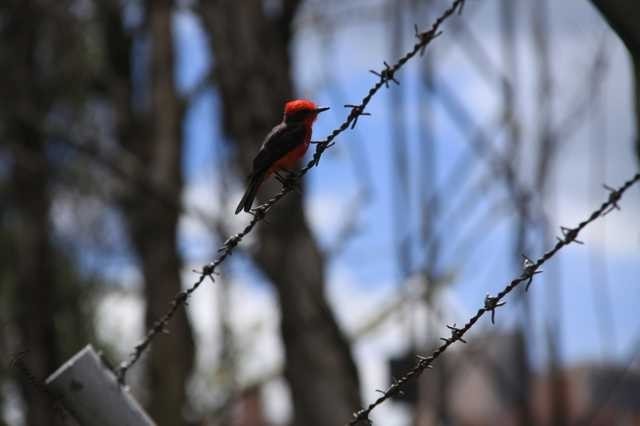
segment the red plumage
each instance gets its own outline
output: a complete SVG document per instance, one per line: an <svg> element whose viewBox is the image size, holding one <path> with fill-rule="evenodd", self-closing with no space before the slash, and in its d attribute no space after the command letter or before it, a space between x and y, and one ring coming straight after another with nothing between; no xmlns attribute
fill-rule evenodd
<svg viewBox="0 0 640 426"><path fill-rule="evenodd" d="M239 203L235 212L237 214L241 211L249 212L258 189L264 180L278 170L289 170L296 166L298 162L305 154L310 143L313 123L319 113L329 108L319 108L311 101L300 99L285 103L283 121L273 128L264 140L260 149L253 161L252 171L249 177L249 183L246 191Z"/></svg>

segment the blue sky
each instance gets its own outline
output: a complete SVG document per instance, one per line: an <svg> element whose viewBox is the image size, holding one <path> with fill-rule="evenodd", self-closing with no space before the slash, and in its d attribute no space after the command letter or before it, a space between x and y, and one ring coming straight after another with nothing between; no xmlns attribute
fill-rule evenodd
<svg viewBox="0 0 640 426"><path fill-rule="evenodd" d="M419 88L420 58L415 58L399 75L401 86L382 91L370 104L371 117L361 118L356 129L342 134L317 168L307 175L306 213L322 246L330 249L360 183L351 155L364 152L364 170L370 173L371 198L358 217L359 232L329 265L328 295L345 328L349 330L405 288L395 260L391 200L394 189L389 158L392 146L390 90L404 90L409 154L408 175L415 190L422 174L420 127L432 122L437 165L435 188L440 188L460 157L472 153L468 169L474 183L488 172L487 163L476 159L465 132L460 131L438 99L443 89L436 84L435 94L427 94ZM591 126L583 125L563 142L550 178L551 194L540 203L556 231L560 225L576 225L608 195L599 184L619 185L637 169L630 147L633 133L629 60L621 44L588 3L582 0L550 3L554 96L552 118L558 124L571 108L586 97L586 75L599 45L605 42L608 64L599 106L590 118ZM637 218L640 211L640 192L636 187L624 197L622 209L590 227L583 237L585 246L572 245L559 253L536 279L528 296L532 308L536 342L540 344L532 356L538 366L544 361L544 329L554 317L550 309L550 295L560 294L563 361L567 363L603 359L602 330L596 308L606 294L612 302L615 347L606 348L605 357L625 358L640 332L636 308L640 295L640 229ZM495 204L506 195L502 185L490 179L488 187L470 185L447 187L436 229L444 237L441 271L452 274L454 280L442 296L443 310L452 306L450 320L462 323L481 305L486 293L496 294L516 273L511 252L515 216L508 203L499 211ZM341 105L359 101L376 79L367 70L380 68L383 60L392 60L388 47L389 29L382 19L362 20L337 26L331 34L319 35L313 26L299 24L292 51L298 93L333 109L318 120L313 133L318 140L339 124L348 113ZM217 206L216 190L219 186L216 171L224 138L218 124L219 107L214 88L201 94L187 113L185 173L189 187L185 200L208 212L226 216L232 233L249 218L232 216L232 206ZM452 38L448 26L427 52L437 63L434 79L452 88L477 123L486 125L499 114L500 96L496 87L484 80ZM271 290L241 256L233 256L229 275L243 301L256 309L235 307L238 339L245 340L254 322L264 323L268 342L255 348L266 351L265 364L278 362L277 314ZM518 75L510 77L517 81L518 99L517 110L523 122L523 156L518 169L522 183L530 183L532 166L537 148L535 116L535 51L531 42L527 2L518 1L519 21L517 27ZM211 65L207 43L195 17L183 11L174 18L178 62L177 85L183 91L192 86ZM411 326L400 319L381 334L358 343L356 350L365 388L382 387L384 358L402 349ZM501 66L500 34L497 23L496 2L469 1L462 18L482 44L495 65ZM184 217L181 228L181 246L190 269L211 260L218 244L194 218ZM213 288L200 289L190 310L202 339L211 339ZM507 329L516 323L518 308L514 297L509 297L507 305L498 315L497 327ZM405 232L415 232L421 220L414 189L406 215ZM406 48L413 44L413 19L426 26L432 19L407 18ZM528 256L537 257L550 243L541 245L535 229L530 231L535 244ZM499 219L495 226L486 221L470 227L471 222L489 212ZM595 279L590 260L595 259L606 274ZM313 4L303 9L300 23L316 13ZM477 194L464 208L454 200ZM414 249L413 266L420 267L421 253ZM240 179L233 197L239 197L242 189ZM474 333L488 329L488 319ZM185 271L185 286L194 278Z"/></svg>
<svg viewBox="0 0 640 426"><path fill-rule="evenodd" d="M366 156L367 169L375 171L371 185L373 197L361 216L363 233L354 239L342 257L332 264L332 268L346 268L366 287L392 281L398 276L389 247L392 242L390 200L392 189L389 156L391 142L389 92L384 90L373 101L369 109L373 116L361 120L356 131L343 134L338 140L339 145L327 154L321 165L309 175L309 207L317 206L313 199L326 199L344 209L358 188L346 144L359 144ZM574 93L582 88L572 69L590 64L596 46L579 49L583 41L598 41L604 37L611 50L606 102L615 99L615 121L610 116L607 134L608 169L605 181L618 185L622 176L631 174L635 166L629 154L632 128L630 110L627 58L618 40L585 2L573 1L552 9L553 56L555 88L561 95L556 98L557 117L561 117L575 98ZM322 116L314 130L316 138L325 135L343 119L346 113L340 106L360 99L376 78L367 71L390 59L383 22L375 21L353 27L341 27L329 37L321 37L310 28L298 32L293 49L298 90L301 95L312 97L321 104L333 107L333 112ZM494 233L467 259L457 259L455 254L446 252L445 266L462 270L455 287L459 296L470 308L477 305L487 291L494 292L513 272L512 265L500 259L506 259L512 227L508 219L501 222ZM185 163L187 178L193 186L215 180L215 150L212 145L224 142L217 122L218 106L215 91L211 90L201 95L189 112L186 132L188 147ZM438 67L436 81L446 81L470 107L476 122L487 123L499 97L465 62L464 55L447 36L446 32L434 45L436 58L446 49L454 49ZM581 131L566 143L555 171L555 198L579 191L588 196L579 201L586 215L606 194L598 188L592 190L583 184L583 177L589 174L587 157L589 153L587 131ZM179 58L178 86L183 89L193 85L211 64L202 32L193 16L186 13L175 16L176 35ZM432 119L437 125L435 140L440 181L461 153L470 149L438 102L437 93L426 100L432 104ZM410 152L417 153L420 142L416 135L422 119L419 115L423 94L418 88L419 59L410 63L400 74L401 85L390 90L404 90L407 102ZM462 17L476 34L481 34L486 50L500 66L499 32L495 28L495 5L472 2ZM532 143L528 111L532 109L532 49L526 28L518 32L520 73L517 77L521 91L520 104L525 124L525 143ZM618 254L598 251L608 264L610 282L628 282L639 272L637 250ZM586 252L596 249L587 242L587 247L571 247L555 259L565 276L586 276ZM565 312L568 323L593 320L588 292L575 293ZM567 354L594 353L591 347L568 336ZM331 229L315 222L319 238L327 246L332 240ZM476 276L471 271L482 271L486 253L498 254L489 272ZM633 309L622 309L616 309L616 325L632 319ZM611 285L612 299L624 301L629 289ZM638 210L637 194L632 191L625 202L627 210ZM490 208L491 193L500 194L499 187L481 199L479 210ZM564 278L559 285L566 290L566 300L576 284ZM459 224L441 221L451 227L464 226L468 218L462 217ZM410 176L416 178L418 162L411 164ZM409 228L418 226L417 217L408 217ZM406 47L410 46L412 34L408 25ZM621 221L620 215L609 216L606 221ZM320 84L325 78L333 83L329 88ZM496 277L495 286L490 283L484 276ZM544 275L536 287L543 292ZM480 162L475 168L482 170L487 168ZM327 58L322 57L324 50L331 50ZM323 65L325 59L331 63L330 68ZM332 75L323 75L327 67Z"/></svg>

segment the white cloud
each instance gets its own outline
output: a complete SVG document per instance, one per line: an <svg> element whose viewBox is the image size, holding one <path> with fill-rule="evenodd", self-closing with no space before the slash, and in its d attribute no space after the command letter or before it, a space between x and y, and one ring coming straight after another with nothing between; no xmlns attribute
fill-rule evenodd
<svg viewBox="0 0 640 426"><path fill-rule="evenodd" d="M585 243L589 249L595 249L602 255L633 257L637 256L640 251L640 204L637 189L630 189L620 203L621 210L613 212L604 218L600 218L583 230L579 239ZM585 219L608 197L608 193L602 189L600 200L594 202L587 197L581 197L570 191L563 192L563 196L558 198L558 207L552 216L552 228L560 234L559 226L574 227Z"/></svg>
<svg viewBox="0 0 640 426"><path fill-rule="evenodd" d="M135 291L114 291L103 296L98 305L96 315L96 332L100 340L108 342L113 345L120 355L124 358L131 352L134 344L143 335L143 304ZM121 360L111 360L115 363Z"/></svg>
<svg viewBox="0 0 640 426"><path fill-rule="evenodd" d="M315 236L319 238L323 244L327 244L333 240L343 224L345 215L343 213L345 206L346 197L337 189L335 191L318 193L317 191L309 194L305 200L305 212Z"/></svg>

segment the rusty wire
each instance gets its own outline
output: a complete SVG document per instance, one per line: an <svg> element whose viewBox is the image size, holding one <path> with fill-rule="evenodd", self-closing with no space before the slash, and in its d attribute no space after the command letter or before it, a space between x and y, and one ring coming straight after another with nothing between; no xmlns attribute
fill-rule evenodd
<svg viewBox="0 0 640 426"><path fill-rule="evenodd" d="M502 299L521 283L526 282L525 287L527 291L532 282L534 275L541 273L540 267L557 253L562 248L572 243L583 244L577 238L579 234L585 227L598 218L606 215L614 209L619 209L618 203L625 191L640 180L640 172L636 174L617 189L604 186L609 192L609 198L586 219L581 222L574 228L561 227L562 237L557 237L556 245L534 261L523 254L522 274L512 280L495 296L486 295L483 306L461 328L457 328L455 324L446 327L451 331L451 336L440 338L444 342L439 346L427 357L419 356L416 365L402 377L396 380L384 391L379 391L382 395L366 407L354 413L353 418L347 425L356 425L361 422L365 424L373 424L369 417L373 409L393 396L402 393L402 388L409 380L414 379L421 375L426 369L431 368L434 361L447 350L449 346L458 341L466 343L463 339L464 336L486 312L491 314L491 323L495 322L496 309L507 303Z"/></svg>
<svg viewBox="0 0 640 426"><path fill-rule="evenodd" d="M199 277L189 289L180 292L171 300L169 308L163 316L157 320L141 341L135 345L128 359L122 362L115 372L120 384L124 384L127 372L135 364L157 335L167 331L167 325L177 310L182 306L186 305L189 297L204 281L208 276L213 282L216 268L230 256L235 248L267 214L276 203L290 192L297 188L295 182L300 179L311 169L317 166L325 150L332 146L336 137L349 128L353 129L361 116L371 115L365 109L371 100L382 87L389 87L389 82L399 84L396 74L407 62L418 54L422 55L430 42L440 35L439 28L448 18L457 12L461 14L466 0L454 0L449 8L444 11L435 21L430 28L420 33L416 27L415 36L417 40L413 47L393 64L384 63L384 69L370 72L378 77L377 81L363 98L358 105L345 105L346 108L350 108L350 112L344 122L330 133L325 139L317 142L313 157L301 170L297 172L284 184L279 192L262 204L251 211L253 217L242 231L228 238L218 250L218 256L211 262L198 271Z"/></svg>

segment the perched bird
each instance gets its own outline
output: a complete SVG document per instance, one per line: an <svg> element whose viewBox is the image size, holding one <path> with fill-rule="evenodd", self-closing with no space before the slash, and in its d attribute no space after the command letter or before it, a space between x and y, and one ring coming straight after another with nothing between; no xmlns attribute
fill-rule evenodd
<svg viewBox="0 0 640 426"><path fill-rule="evenodd" d="M254 159L252 171L249 177L249 183L245 193L239 203L235 212L237 214L241 211L249 212L258 189L266 178L272 174L282 170L289 172L305 154L310 143L312 132L312 126L319 113L327 110L330 108L319 108L309 100L300 99L287 102L284 109L283 121L272 129L270 133L266 136L258 153Z"/></svg>

